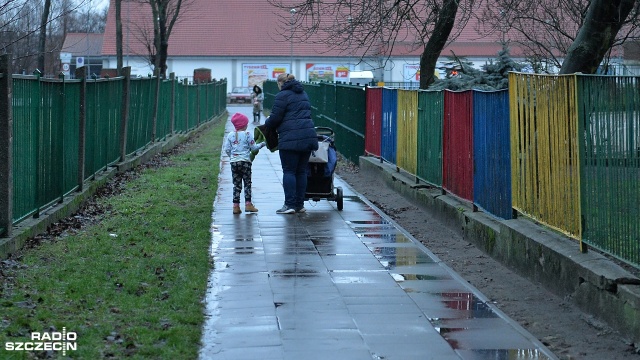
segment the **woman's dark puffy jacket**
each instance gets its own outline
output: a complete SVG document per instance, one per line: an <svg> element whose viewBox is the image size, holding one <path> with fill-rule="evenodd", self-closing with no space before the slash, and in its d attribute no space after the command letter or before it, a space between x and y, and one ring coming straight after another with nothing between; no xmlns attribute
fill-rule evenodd
<svg viewBox="0 0 640 360"><path fill-rule="evenodd" d="M310 101L300 82L296 80L290 80L283 84L280 91L276 96L274 102L270 115L265 123L266 126L277 129L278 137L278 150L306 151L313 151L318 149L318 145L317 134L311 116L311 106Z"/></svg>

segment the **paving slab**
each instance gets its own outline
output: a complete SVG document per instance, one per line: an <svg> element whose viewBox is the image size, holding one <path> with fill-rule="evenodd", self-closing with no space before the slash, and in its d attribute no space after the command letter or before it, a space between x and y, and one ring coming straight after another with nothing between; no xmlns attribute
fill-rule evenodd
<svg viewBox="0 0 640 360"><path fill-rule="evenodd" d="M333 180L334 186L343 188L345 209L338 211L336 202L324 199L305 202L306 213L283 215L274 213L283 205L282 174L278 153L263 149L253 162L253 199L259 213L232 215L232 188L230 168L226 155L221 157L219 186L213 209L211 254L214 264L206 297L206 318L200 352L200 359L404 359L558 359L542 343L490 303L487 298L444 264L430 251L337 176ZM227 132L234 128L228 122Z"/></svg>

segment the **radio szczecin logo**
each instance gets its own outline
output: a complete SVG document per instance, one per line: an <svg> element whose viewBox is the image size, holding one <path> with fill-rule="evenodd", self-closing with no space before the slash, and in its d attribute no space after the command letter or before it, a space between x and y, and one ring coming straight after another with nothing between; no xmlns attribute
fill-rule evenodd
<svg viewBox="0 0 640 360"><path fill-rule="evenodd" d="M62 355L65 356L67 350L77 350L77 334L74 332L66 332L66 328L63 327L62 332L32 332L30 341L18 342L9 342L5 343L5 350L10 351L62 351Z"/></svg>

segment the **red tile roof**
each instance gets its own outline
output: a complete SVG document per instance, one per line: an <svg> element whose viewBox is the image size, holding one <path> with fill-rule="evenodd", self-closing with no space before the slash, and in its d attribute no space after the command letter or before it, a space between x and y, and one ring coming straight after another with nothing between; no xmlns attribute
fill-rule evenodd
<svg viewBox="0 0 640 360"><path fill-rule="evenodd" d="M281 33L291 17L288 11L271 6L267 0L193 0L190 6L185 9L183 18L177 23L169 39L169 54L173 57L191 56L244 57L289 56L291 49L291 42ZM131 54L143 55L147 53L141 40L141 28L151 29L149 5L122 1L123 47L131 46ZM475 56L494 57L500 48L497 35L483 39L475 30L477 23L469 23L457 40L442 52L442 56L449 56L452 48L458 56ZM305 43L294 40L294 56L324 57L349 56L343 52L329 49L328 45ZM102 51L103 55L115 56L115 0L111 0L104 36ZM394 55L419 55L416 51L409 52L406 46L398 45L394 51ZM129 26L129 40L127 41L127 23L137 24Z"/></svg>

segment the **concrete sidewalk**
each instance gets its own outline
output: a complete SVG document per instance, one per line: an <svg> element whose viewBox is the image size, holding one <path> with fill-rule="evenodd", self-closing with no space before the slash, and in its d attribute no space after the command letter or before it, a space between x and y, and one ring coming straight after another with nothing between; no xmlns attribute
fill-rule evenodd
<svg viewBox="0 0 640 360"><path fill-rule="evenodd" d="M263 149L253 163L253 200L260 213L233 215L231 174L227 156L222 157L218 192L214 205L212 232L212 254L214 265L206 301L207 316L200 354L201 359L349 359L557 359L539 341L489 303L485 297L445 265L427 249L336 176L333 185L344 190L344 211L338 211L335 202L325 200L307 202L305 214L279 215L275 211L283 205L282 173L278 154ZM250 108L237 108L250 115ZM229 122L226 129L234 129Z"/></svg>

